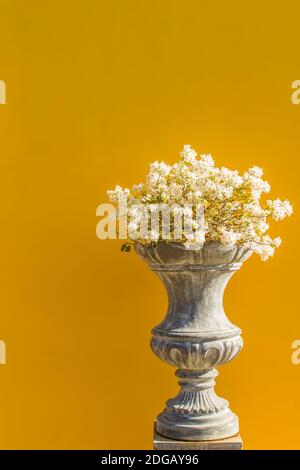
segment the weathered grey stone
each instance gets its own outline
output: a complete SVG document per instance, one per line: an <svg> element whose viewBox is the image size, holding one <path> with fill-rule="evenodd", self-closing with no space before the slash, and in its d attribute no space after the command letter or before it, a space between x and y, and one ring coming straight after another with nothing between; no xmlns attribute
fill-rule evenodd
<svg viewBox="0 0 300 470"><path fill-rule="evenodd" d="M176 374L179 378L180 391L176 397L167 401L165 410L157 417L157 433L170 438L195 441L222 439L235 435L239 432L238 417L229 409L227 400L217 396L214 390L216 372L215 367L229 362L240 352L242 345L241 330L229 321L223 309L223 292L231 276L253 252L242 247L223 246L216 242L208 242L198 251L188 250L180 243L159 244L155 247L147 247L140 244L135 245L136 252L162 280L168 292L169 306L165 319L152 330L151 346L155 354L164 361L178 368Z"/></svg>
<svg viewBox="0 0 300 470"><path fill-rule="evenodd" d="M241 450L243 447L243 443L240 434L224 439L203 441L189 441L179 440L168 438L159 434L156 429L156 420L154 426L154 434L153 445L154 449L159 450L174 450L172 451L181 450L193 451L196 450L202 451L211 450Z"/></svg>

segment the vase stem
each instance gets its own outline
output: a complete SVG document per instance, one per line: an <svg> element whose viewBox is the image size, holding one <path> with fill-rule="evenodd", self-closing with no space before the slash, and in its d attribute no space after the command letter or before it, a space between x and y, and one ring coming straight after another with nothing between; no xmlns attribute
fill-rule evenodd
<svg viewBox="0 0 300 470"><path fill-rule="evenodd" d="M180 391L176 397L167 401L165 410L158 416L157 423L157 429L160 434L168 436L172 433L172 437L189 440L193 439L198 440L204 440L219 439L223 437L222 428L224 435L228 435L229 426L232 436L238 432L238 420L228 407L228 401L216 395L214 388L215 382L214 378L219 374L215 369L198 371L194 370L178 369L175 374L179 379Z"/></svg>

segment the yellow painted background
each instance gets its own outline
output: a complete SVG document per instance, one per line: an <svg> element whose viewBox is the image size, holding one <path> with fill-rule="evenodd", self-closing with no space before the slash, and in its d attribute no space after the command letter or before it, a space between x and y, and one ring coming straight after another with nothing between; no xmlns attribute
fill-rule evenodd
<svg viewBox="0 0 300 470"><path fill-rule="evenodd" d="M157 359L149 349L150 329L162 319L168 302L160 281L132 254L121 254L119 241L97 241L95 234L97 204L107 201L105 191L119 184L127 186L142 180L152 160L175 161L183 144L190 143L201 153L211 152L218 164L243 170L254 164L263 167L272 187L272 196L291 199L296 212L292 218L277 225L275 233L284 238L275 258L265 264L254 256L230 282L224 301L228 317L243 329L245 345L240 356L220 370L216 391L230 400L232 409L239 414L241 431L246 448L300 448L300 366L291 364L291 341L300 338L299 298L299 233L300 107L291 103L291 83L300 77L299 32L300 5L297 0L280 3L271 1L134 0L36 1L0 0L0 78L7 84L7 104L0 107L1 282L0 287L0 337L7 344L7 365L0 367L0 449L62 448L150 449L152 445L152 422L168 398L178 390L174 370Z"/></svg>

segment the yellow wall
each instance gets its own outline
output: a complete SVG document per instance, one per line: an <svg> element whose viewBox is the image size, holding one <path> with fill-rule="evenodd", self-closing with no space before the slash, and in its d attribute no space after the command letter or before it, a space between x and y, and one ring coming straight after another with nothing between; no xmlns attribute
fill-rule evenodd
<svg viewBox="0 0 300 470"><path fill-rule="evenodd" d="M127 186L142 180L152 160L175 161L183 144L192 144L200 153L211 152L218 164L243 170L254 164L263 167L272 187L272 197L287 197L294 204L295 216L275 227L283 242L274 259L265 264L254 256L232 280L226 292L225 305L229 318L243 329L245 345L240 356L220 370L216 391L230 400L232 409L239 414L245 448L300 448L299 431L300 366L291 364L291 342L300 337L298 270L299 261L299 233L300 107L291 103L291 83L300 77L299 33L300 1L269 1L135 0L37 1L0 0L0 78L7 84L7 105L0 105L1 195L1 247L0 338L7 344L7 365L0 366L0 448L62 448L151 449L152 421L165 402L178 389L173 369L157 359L149 349L150 329L164 317L167 301L161 282L132 254L121 254L119 241L97 241L95 234L97 204L107 201L105 191L119 184Z"/></svg>

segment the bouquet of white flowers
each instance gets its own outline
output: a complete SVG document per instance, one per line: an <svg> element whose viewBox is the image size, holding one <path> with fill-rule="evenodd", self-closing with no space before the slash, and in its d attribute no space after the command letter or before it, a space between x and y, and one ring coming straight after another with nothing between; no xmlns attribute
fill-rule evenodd
<svg viewBox="0 0 300 470"><path fill-rule="evenodd" d="M279 237L273 239L266 233L269 227L268 217L278 221L292 214L292 207L288 201L274 200L266 200L265 204L261 204L261 195L270 191L270 185L262 179L263 170L255 166L241 175L236 170L232 171L224 167L220 168L216 167L211 155L204 154L197 158L197 154L189 145L185 145L180 155L180 161L172 165L168 165L164 162L155 162L151 164L145 183L138 184L129 189L118 186L112 191L107 191L110 201L116 205L126 198L126 215L128 223L129 238L133 243L154 244L173 241L181 242L189 249L200 249L205 242L217 241L223 244L234 244L248 247L258 254L264 261L273 255L275 247L279 246L281 242ZM196 207L203 207L203 223L193 219L189 232L178 232L178 219L184 225L184 220L177 217L184 215L193 216ZM164 230L161 223L155 226L151 225L151 215L160 211L163 207L167 207L170 226L168 231ZM152 226L150 231L141 230Z"/></svg>

